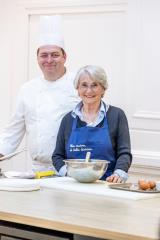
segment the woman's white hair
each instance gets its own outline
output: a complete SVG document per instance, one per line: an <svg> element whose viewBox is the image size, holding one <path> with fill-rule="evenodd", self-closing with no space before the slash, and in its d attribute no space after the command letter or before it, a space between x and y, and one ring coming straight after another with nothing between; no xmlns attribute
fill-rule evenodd
<svg viewBox="0 0 160 240"><path fill-rule="evenodd" d="M92 65L89 65L85 66L81 68L80 68L75 77L74 81L74 85L77 90L78 87L80 78L83 76L87 75L92 79L99 83L104 89L105 91L108 87L107 76L105 70L102 68L98 66Z"/></svg>

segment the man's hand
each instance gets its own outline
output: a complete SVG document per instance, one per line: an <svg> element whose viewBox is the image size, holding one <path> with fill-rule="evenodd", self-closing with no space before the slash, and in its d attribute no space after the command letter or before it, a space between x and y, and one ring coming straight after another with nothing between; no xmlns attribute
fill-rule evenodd
<svg viewBox="0 0 160 240"><path fill-rule="evenodd" d="M105 179L107 180L105 181L115 183L120 183L124 182L122 178L115 174L113 174Z"/></svg>

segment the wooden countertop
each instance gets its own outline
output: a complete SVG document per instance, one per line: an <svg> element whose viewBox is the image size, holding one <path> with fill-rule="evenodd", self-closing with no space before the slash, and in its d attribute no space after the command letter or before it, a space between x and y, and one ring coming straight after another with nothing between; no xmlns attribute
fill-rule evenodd
<svg viewBox="0 0 160 240"><path fill-rule="evenodd" d="M10 192L0 191L0 219L3 220L45 228L85 235L114 240L151 240L159 239L160 223L160 198L134 201L131 200L117 199L109 197L79 193L54 189L46 189L42 188L42 190L30 192Z"/></svg>

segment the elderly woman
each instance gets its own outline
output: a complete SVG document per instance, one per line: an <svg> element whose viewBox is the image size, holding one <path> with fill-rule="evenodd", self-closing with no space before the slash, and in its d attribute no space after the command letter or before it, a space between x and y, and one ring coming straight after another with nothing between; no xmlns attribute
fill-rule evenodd
<svg viewBox="0 0 160 240"><path fill-rule="evenodd" d="M105 91L108 87L106 74L104 70L97 66L88 65L80 69L76 75L74 84L82 101L77 105L73 111L64 116L61 123L57 139L56 147L52 157L53 163L60 176L65 176L67 172L63 159L84 159L87 151L91 151L91 159L98 159L109 160L110 162L109 166L106 172L102 177L101 180L106 180L110 182L123 182L127 180L128 175L127 173L132 161L132 156L130 150L130 139L128 125L126 117L123 111L119 108L106 104L102 101Z"/></svg>

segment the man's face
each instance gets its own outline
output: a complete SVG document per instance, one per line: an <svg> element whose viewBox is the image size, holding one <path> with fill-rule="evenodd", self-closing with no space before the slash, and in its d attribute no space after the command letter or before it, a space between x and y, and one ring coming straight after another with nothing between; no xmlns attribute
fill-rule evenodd
<svg viewBox="0 0 160 240"><path fill-rule="evenodd" d="M54 78L61 76L64 72L64 66L66 59L66 54L61 51L63 50L59 47L52 45L48 45L46 46L40 47L38 52L37 57L38 63L46 79L51 80L52 77L54 81L55 80L57 80Z"/></svg>

